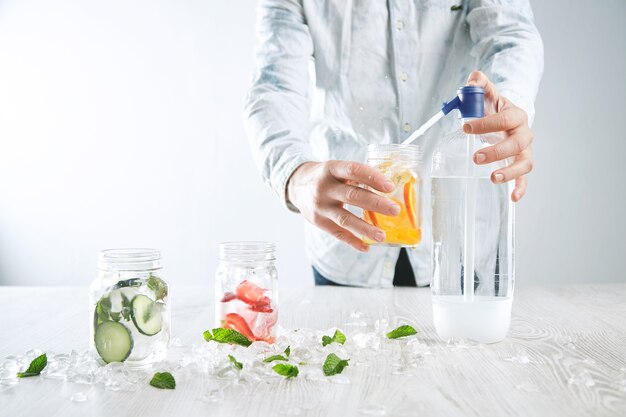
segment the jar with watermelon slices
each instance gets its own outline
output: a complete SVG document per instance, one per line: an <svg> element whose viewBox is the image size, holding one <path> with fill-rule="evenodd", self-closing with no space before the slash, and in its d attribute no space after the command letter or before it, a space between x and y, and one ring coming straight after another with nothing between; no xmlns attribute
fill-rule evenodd
<svg viewBox="0 0 626 417"><path fill-rule="evenodd" d="M422 152L420 146L409 144L371 144L368 148L368 165L377 169L394 183L394 189L386 194L370 188L372 192L382 195L396 202L401 210L397 216L388 216L374 211L364 210L363 219L367 222L379 228L385 232L385 240L381 243L364 238L364 242L371 245L397 246L404 247L416 247L420 242L422 237L421 232L421 192L422 184L420 172L420 167Z"/></svg>
<svg viewBox="0 0 626 417"><path fill-rule="evenodd" d="M266 242L226 242L219 244L218 251L219 264L217 268L215 286L216 326L236 330L252 341L262 341L273 343L275 339L275 328L278 316L277 309L278 298L277 283L278 276L275 264L275 244Z"/></svg>

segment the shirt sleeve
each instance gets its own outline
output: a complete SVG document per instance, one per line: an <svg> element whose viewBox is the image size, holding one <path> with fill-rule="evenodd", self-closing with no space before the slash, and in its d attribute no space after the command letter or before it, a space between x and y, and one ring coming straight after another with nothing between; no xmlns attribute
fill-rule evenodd
<svg viewBox="0 0 626 417"><path fill-rule="evenodd" d="M470 34L474 45L471 52L479 61L479 69L486 74L498 89L499 93L524 110L528 115L529 125L534 119L535 112L534 103L543 71L543 45L539 32L535 25L532 10L528 0L470 0L466 19L470 28Z"/></svg>
<svg viewBox="0 0 626 417"><path fill-rule="evenodd" d="M313 42L305 19L301 0L261 0L258 7L257 34L257 44L255 52L255 67L252 84L246 97L244 114L247 133L255 160L261 171L263 179L278 195L285 206L292 211L298 211L287 199L286 190L287 182L294 171L305 162L315 160L309 143L310 121L309 86L309 66L313 57Z"/></svg>

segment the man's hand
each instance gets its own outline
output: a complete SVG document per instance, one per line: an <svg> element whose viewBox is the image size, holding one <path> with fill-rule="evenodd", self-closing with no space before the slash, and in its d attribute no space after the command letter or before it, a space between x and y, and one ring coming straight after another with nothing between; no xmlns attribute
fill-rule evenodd
<svg viewBox="0 0 626 417"><path fill-rule="evenodd" d="M386 215L397 216L401 210L395 202L366 189L359 187L358 184L363 184L381 192L393 191L394 183L377 170L361 163L344 161L328 161L323 163L315 162L306 162L296 169L288 182L287 191L289 201L299 210L306 220L360 251L365 252L370 248L356 236L366 236L374 241L383 242L386 236L382 230L363 221L344 208L344 204L349 204Z"/></svg>
<svg viewBox="0 0 626 417"><path fill-rule="evenodd" d="M532 169L533 165L532 154L530 146L533 140L533 133L529 127L527 115L524 110L517 107L504 97L500 96L496 88L482 72L476 71L469 75L467 84L485 88L485 117L480 119L470 121L463 126L464 133L483 134L494 132L502 132L504 140L490 147L477 151L474 155L474 162L478 164L486 164L512 157L513 162L506 167L493 172L490 179L495 183L503 183L515 179L515 187L511 196L512 201L517 202L524 196L527 186L527 180L526 176Z"/></svg>

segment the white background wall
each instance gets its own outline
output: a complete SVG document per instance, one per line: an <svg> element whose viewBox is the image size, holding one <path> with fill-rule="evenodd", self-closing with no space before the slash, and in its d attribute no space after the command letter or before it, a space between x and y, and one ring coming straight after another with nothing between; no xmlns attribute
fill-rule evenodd
<svg viewBox="0 0 626 417"><path fill-rule="evenodd" d="M278 243L280 279L290 283L311 286L312 280L304 253L301 218L285 212L271 191L262 184L250 154L242 126L242 101L251 75L255 1L181 0L114 0L104 1L54 0L0 0L0 284L86 284L95 277L96 251L110 247L148 246L162 249L168 279L175 283L212 283L217 242L225 240L270 240ZM624 193L626 146L624 123L626 88L626 1L604 0L594 2L556 0L534 3L535 17L545 41L546 69L537 104L535 155L537 167L531 177L529 193L517 208L517 283L626 281L622 260L626 254L626 204Z"/></svg>

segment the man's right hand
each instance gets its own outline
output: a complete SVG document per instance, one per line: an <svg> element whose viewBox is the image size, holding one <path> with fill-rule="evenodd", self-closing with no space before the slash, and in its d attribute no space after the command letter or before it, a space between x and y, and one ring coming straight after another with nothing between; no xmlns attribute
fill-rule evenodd
<svg viewBox="0 0 626 417"><path fill-rule="evenodd" d="M383 242L386 234L380 229L367 223L344 208L344 203L390 216L397 216L401 210L399 206L391 200L357 185L363 184L383 193L392 192L394 183L377 170L364 164L355 162L334 160L325 162L308 162L299 166L290 177L287 187L287 198L299 210L306 220L363 253L369 250L369 246L356 236L365 236L375 241Z"/></svg>

